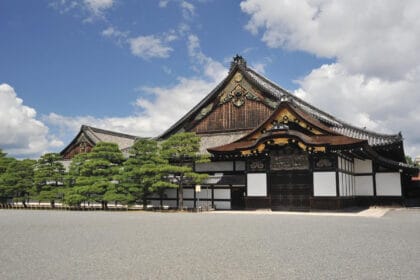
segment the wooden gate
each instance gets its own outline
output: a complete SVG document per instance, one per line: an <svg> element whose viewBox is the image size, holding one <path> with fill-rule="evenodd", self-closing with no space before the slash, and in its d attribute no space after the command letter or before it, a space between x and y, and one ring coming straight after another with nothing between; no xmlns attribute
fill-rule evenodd
<svg viewBox="0 0 420 280"><path fill-rule="evenodd" d="M312 194L313 184L313 180L312 173L308 171L288 171L290 172L272 173L269 175L269 179L271 200L271 210L298 210L302 211L309 210L310 204L310 198Z"/></svg>

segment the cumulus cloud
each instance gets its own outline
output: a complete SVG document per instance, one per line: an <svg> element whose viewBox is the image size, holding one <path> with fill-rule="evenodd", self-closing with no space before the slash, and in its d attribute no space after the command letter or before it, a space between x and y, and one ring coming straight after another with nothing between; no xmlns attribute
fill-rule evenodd
<svg viewBox="0 0 420 280"><path fill-rule="evenodd" d="M182 16L184 20L191 20L195 15L195 6L191 3L187 1L183 0L176 1L172 0L173 1L167 0L160 0L158 4L160 8L165 8L167 7L169 2L177 2L181 10Z"/></svg>
<svg viewBox="0 0 420 280"><path fill-rule="evenodd" d="M195 14L195 6L189 2L185 1L181 1L180 4L181 9L183 17L183 18L187 20L192 18Z"/></svg>
<svg viewBox="0 0 420 280"><path fill-rule="evenodd" d="M205 55L201 50L200 41L196 34L190 34L188 37L187 44L188 52L189 56L192 61L193 65L198 72L204 71L205 76L210 78L214 81L219 81L224 78L227 73L225 67L219 62Z"/></svg>
<svg viewBox="0 0 420 280"><path fill-rule="evenodd" d="M367 1L335 1L321 0L317 1L247 0L241 3L241 9L251 17L245 28L257 36L270 47L304 51L322 57L335 59L335 63L324 65L297 81L300 87L295 93L315 105L353 124L380 132L395 133L401 129L405 137L406 152L414 156L420 154L420 133L416 128L420 120L417 105L420 101L420 96L416 92L420 84L420 37L416 34L420 34L420 3L416 1L389 1L385 3L379 0Z"/></svg>
<svg viewBox="0 0 420 280"><path fill-rule="evenodd" d="M420 31L420 4L417 0L406 1L392 0L384 2L380 0L364 1L360 0L350 1L332 1L326 0L314 1L248 0L241 3L242 10L251 16L246 28L255 34L262 31L262 39L270 48L282 47L294 50L302 50L323 57L336 58L338 62L344 64L350 73L363 73L370 76L376 76L387 79L397 79L402 78L416 68L420 61L420 39L418 35Z"/></svg>
<svg viewBox="0 0 420 280"><path fill-rule="evenodd" d="M170 86L140 87L135 90L140 92L142 96L135 100L135 105L139 112L131 116L115 118L97 118L90 116L80 116L72 117L62 116L56 113L52 113L45 117L45 121L50 125L58 127L63 131L67 131L70 129L73 133L77 132L82 124L90 125L101 128L123 132L139 136L156 136L163 132L186 113L194 106L219 83L221 79L227 75L227 70L222 64L207 56L201 50L198 37L192 34L187 42L189 49L189 55L200 74L195 77L178 77L176 83Z"/></svg>
<svg viewBox="0 0 420 280"><path fill-rule="evenodd" d="M133 38L129 39L130 48L133 55L146 59L153 58L167 58L173 49L165 44L161 39L154 35L150 35L148 36L140 36Z"/></svg>
<svg viewBox="0 0 420 280"><path fill-rule="evenodd" d="M71 11L76 12L77 16L81 16L84 17L84 22L91 22L97 19L104 19L105 12L111 8L115 5L115 0L58 0L50 2L50 6L57 10L61 13L66 13Z"/></svg>
<svg viewBox="0 0 420 280"><path fill-rule="evenodd" d="M169 0L160 0L158 5L160 6L158 7L165 8L166 8L169 2Z"/></svg>
<svg viewBox="0 0 420 280"><path fill-rule="evenodd" d="M149 95L153 95L151 99L140 97L135 102L135 106L140 109L140 113L125 117L118 117L98 118L90 116L79 116L73 117L60 115L56 113L51 113L44 118L47 124L60 128L65 135L69 131L76 133L82 124L90 125L96 127L144 137L159 135L202 99L215 86L216 82L198 78L188 78L180 77L175 85L164 87L143 87L139 90Z"/></svg>
<svg viewBox="0 0 420 280"><path fill-rule="evenodd" d="M128 31L122 31L113 26L109 26L108 28L104 29L101 33L104 37L112 39L117 45L122 46L127 43L127 40L129 33Z"/></svg>
<svg viewBox="0 0 420 280"><path fill-rule="evenodd" d="M15 90L9 84L0 84L0 148L1 148L12 156L23 157L33 157L45 152L52 148L60 147L64 144L54 136L48 136L48 128L41 121L36 118L36 111L32 108L23 104L23 100L17 97Z"/></svg>
<svg viewBox="0 0 420 280"><path fill-rule="evenodd" d="M84 0L84 5L85 3L86 7L92 11L92 13L97 14L97 15L102 13L106 10L110 8L114 5L114 0Z"/></svg>
<svg viewBox="0 0 420 280"><path fill-rule="evenodd" d="M417 90L420 85L420 69L413 75L418 78L390 81L368 77L362 74L349 74L341 64L323 65L298 82L301 88L295 91L296 95L352 124L383 133L394 133L402 131L406 141L406 152L414 156L420 154L420 130L416 129L420 121L420 116L418 108L420 97Z"/></svg>

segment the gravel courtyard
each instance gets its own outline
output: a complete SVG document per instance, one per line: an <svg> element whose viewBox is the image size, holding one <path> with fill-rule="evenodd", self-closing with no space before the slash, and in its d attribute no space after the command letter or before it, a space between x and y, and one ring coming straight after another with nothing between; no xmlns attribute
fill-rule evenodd
<svg viewBox="0 0 420 280"><path fill-rule="evenodd" d="M0 210L0 279L296 279L420 279L420 209L394 209L381 218L372 217L293 215L228 213L155 213L133 212L76 212L52 211Z"/></svg>

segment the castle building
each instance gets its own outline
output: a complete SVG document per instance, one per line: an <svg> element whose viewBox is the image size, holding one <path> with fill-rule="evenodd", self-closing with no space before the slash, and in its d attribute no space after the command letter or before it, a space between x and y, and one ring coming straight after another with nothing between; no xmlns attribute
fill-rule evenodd
<svg viewBox="0 0 420 280"><path fill-rule="evenodd" d="M247 66L246 61L240 56L236 56L232 61L229 73L209 94L185 115L156 139L163 140L178 132L194 132L201 137L201 152L210 154L211 162L196 164L195 171L207 173L211 176L201 187L201 192L196 192L193 185L184 187L184 204L189 207L211 206L217 209L256 209L289 210L334 209L362 205L402 203L409 182L412 175L418 174L418 168L406 164L402 134L386 135L359 128L342 121L295 96ZM98 134L110 134L129 148L137 137L99 130L89 127L82 127L81 131L75 139L62 153L64 157L71 158L73 151L77 152L83 145L91 147L94 143L90 136L91 130ZM148 198L152 204L176 207L179 195L177 189L169 189L163 196L153 195Z"/></svg>
<svg viewBox="0 0 420 280"><path fill-rule="evenodd" d="M212 174L203 191L197 194L187 188L186 197L190 197L190 203L196 205L198 197L202 203L210 202L217 208L238 209L269 208L273 210L283 210L334 209L359 205L401 203L405 193L405 185L409 183L411 175L417 173L418 169L405 163L402 134L386 135L359 128L340 120L297 97L248 67L245 60L237 55L231 64L228 76L222 81L198 104L158 138L165 139L175 133L182 131L196 132L201 138L201 149L211 154L211 163L196 164L196 171Z"/></svg>

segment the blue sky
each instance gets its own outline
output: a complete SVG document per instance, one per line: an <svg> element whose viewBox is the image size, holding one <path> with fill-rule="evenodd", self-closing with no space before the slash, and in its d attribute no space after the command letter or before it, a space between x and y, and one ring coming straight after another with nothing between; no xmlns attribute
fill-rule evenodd
<svg viewBox="0 0 420 280"><path fill-rule="evenodd" d="M295 3L280 0L244 1L203 0L199 1L175 0L164 1L80 0L9 1L0 1L0 105L0 129L0 147L12 155L22 157L35 157L46 151L59 151L72 139L82 123L142 136L155 136L167 128L193 106L224 77L232 57L237 53L243 55L252 67L283 87L329 112L353 124L384 133L396 133L401 130L406 139L406 151L413 156L420 154L420 132L413 131L420 119L414 104L420 100L418 94L420 57L417 53L420 45L418 37L420 25L416 15L420 5L414 1L390 1L385 5L380 1L372 1L367 4L362 1L299 1Z"/></svg>

